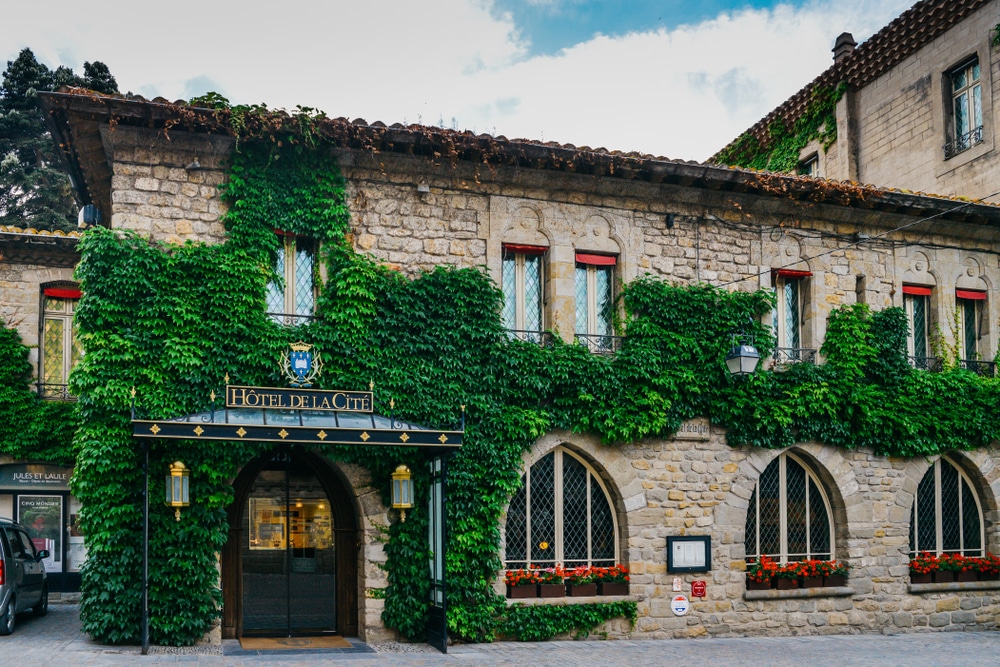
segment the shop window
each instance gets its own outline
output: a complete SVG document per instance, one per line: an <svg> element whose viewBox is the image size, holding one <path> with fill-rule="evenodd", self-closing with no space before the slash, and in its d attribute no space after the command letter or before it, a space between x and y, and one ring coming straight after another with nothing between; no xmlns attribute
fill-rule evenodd
<svg viewBox="0 0 1000 667"><path fill-rule="evenodd" d="M946 78L950 87L950 102L949 115L950 127L949 136L945 148L945 160L983 142L983 122L982 99L979 61L977 57L949 72Z"/></svg>
<svg viewBox="0 0 1000 667"><path fill-rule="evenodd" d="M514 337L533 343L541 343L543 339L544 319L544 262L547 248L543 246L504 244L502 262L503 322L509 333Z"/></svg>
<svg viewBox="0 0 1000 667"><path fill-rule="evenodd" d="M611 566L617 562L618 531L609 493L593 468L568 450L560 447L541 458L522 476L522 486L512 499L508 509L505 533L507 568L538 567L551 567L559 563L569 568L582 565Z"/></svg>
<svg viewBox="0 0 1000 667"><path fill-rule="evenodd" d="M834 558L834 528L829 500L818 478L801 459L790 453L783 453L770 464L761 475L751 497L746 520L745 545L747 558L756 559L764 555L783 562L811 559L829 560Z"/></svg>
<svg viewBox="0 0 1000 667"><path fill-rule="evenodd" d="M930 303L932 288L923 286L903 285L903 303L908 325L907 352L911 366L923 370L934 370L935 360L931 358L930 341L931 328L930 323L931 310Z"/></svg>
<svg viewBox="0 0 1000 667"><path fill-rule="evenodd" d="M615 295L614 287L617 258L612 255L602 255L583 253L576 253L576 263L575 286L576 293L575 306L576 310L575 325L576 341L587 346L594 352L615 352L618 341L614 334L613 326Z"/></svg>
<svg viewBox="0 0 1000 667"><path fill-rule="evenodd" d="M312 318L315 309L316 289L316 243L311 239L284 232L279 232L281 244L276 256L274 275L275 279L268 284L266 302L268 314L278 323L289 326L300 325Z"/></svg>
<svg viewBox="0 0 1000 667"><path fill-rule="evenodd" d="M815 363L815 349L805 347L803 343L803 327L808 293L809 279L812 274L808 271L784 269L774 269L771 274L776 295L776 305L772 315L772 324L776 339L776 348L774 354L774 362L778 364L797 362Z"/></svg>
<svg viewBox="0 0 1000 667"><path fill-rule="evenodd" d="M68 380L70 372L82 356L82 352L73 323L73 318L81 292L76 287L44 287L42 296L43 300L38 390L41 397L51 399L71 400L73 398L68 391Z"/></svg>
<svg viewBox="0 0 1000 667"><path fill-rule="evenodd" d="M928 470L919 484L912 508L909 540L911 555L926 551L938 554L945 553L957 553L968 556L982 556L984 527L981 503L968 476L948 457L940 457Z"/></svg>

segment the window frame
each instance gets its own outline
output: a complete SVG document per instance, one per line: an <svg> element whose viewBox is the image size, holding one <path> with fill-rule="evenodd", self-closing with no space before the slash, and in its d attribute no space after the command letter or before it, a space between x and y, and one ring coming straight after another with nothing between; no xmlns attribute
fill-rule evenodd
<svg viewBox="0 0 1000 667"><path fill-rule="evenodd" d="M597 469L581 456L564 446L557 446L537 459L527 467L522 476L522 486L514 495L524 493L525 521L524 559L511 558L508 531L510 524L509 513L504 529L505 556L504 564L507 569L533 566L552 566L565 564L565 541L563 458L569 456L583 467L587 475L588 485L587 512L587 552L586 564L605 563L612 565L620 562L620 540L621 536L618 517L612 495ZM553 532L552 559L532 559L531 504L532 491L531 470L549 454L553 454ZM609 558L593 558L593 505L595 498L595 484L606 502L611 519L613 532L613 556ZM574 567L582 559L573 559Z"/></svg>
<svg viewBox="0 0 1000 667"><path fill-rule="evenodd" d="M310 237L280 230L274 230L279 238L279 247L276 253L275 275L281 274L282 307L280 311L275 311L271 305L277 302L277 282L269 281L266 288L265 303L267 314L276 323L287 326L296 326L314 318L319 286L317 276L319 242ZM308 298L308 313L299 311L299 293L297 289L297 277L300 261L298 257L300 252L305 252L310 259L311 293Z"/></svg>
<svg viewBox="0 0 1000 667"><path fill-rule="evenodd" d="M548 247L517 244L503 244L501 259L501 289L503 296L503 313L504 325L512 336L531 342L540 342L546 327L545 297L546 283L546 270ZM527 289L529 274L529 258L537 258L537 279L538 283L537 316L538 324L536 329L529 328L529 309ZM513 302L513 314L508 308ZM513 320L509 319L512 313Z"/></svg>
<svg viewBox="0 0 1000 667"><path fill-rule="evenodd" d="M957 289L956 294L956 305L958 325L958 338L957 342L961 361L977 361L981 358L980 345L984 337L983 324L986 320L987 294L985 290L967 290ZM971 315L972 320L971 327L969 320Z"/></svg>
<svg viewBox="0 0 1000 667"><path fill-rule="evenodd" d="M592 253L577 252L575 258L574 281L574 332L577 342L584 342L593 352L612 352L615 348L615 307L617 296L616 284L617 280L618 256ZM607 297L604 304L599 303L599 278L602 274L606 276L607 284Z"/></svg>
<svg viewBox="0 0 1000 667"><path fill-rule="evenodd" d="M42 285L39 325L38 366L38 393L43 398L63 400L74 400L68 391L69 375L82 358L83 351L76 333L74 319L78 302L82 295L78 287L74 284ZM50 322L59 322L61 327L61 340L58 353L59 368L55 376L48 375L47 365L55 352L48 345L48 331ZM53 301L62 304L61 309L49 308Z"/></svg>
<svg viewBox="0 0 1000 667"><path fill-rule="evenodd" d="M811 510L809 498L809 480L818 491L826 514L829 533L829 560L836 560L837 555L835 518L829 494L819 477L807 462L792 452L784 452L769 463L756 482L752 496L754 503L747 508L747 513L754 511L754 550L747 548L750 536L745 534L744 541L747 559L759 559L763 554L782 563L792 562L789 557L804 560L813 559L818 555L826 555L813 551L811 543ZM787 463L789 458L804 470L806 477L805 506L807 511L805 529L807 548L804 554L790 554L788 544L789 527L788 518ZM779 553L775 554L769 553L761 554L761 505L760 480L774 464L778 464L779 506Z"/></svg>
<svg viewBox="0 0 1000 667"><path fill-rule="evenodd" d="M914 493L911 514L909 547L911 556L924 552L932 552L930 548L920 545L919 540L920 528L919 489L927 475L934 474L934 486L935 544L933 552L938 555L945 553L958 553L968 556L983 556L986 552L986 543L985 520L982 500L976 487L961 465L946 455L942 455L932 463L918 484ZM957 520L960 522L958 532L961 545L957 551L944 549L944 514L942 494L942 462L951 466L957 472L959 484ZM962 486L963 482L968 487L970 494L975 501L978 519L980 545L975 549L968 548L964 543L965 537Z"/></svg>
<svg viewBox="0 0 1000 667"><path fill-rule="evenodd" d="M933 287L910 285L903 285L903 308L906 315L908 327L907 342L907 352L910 357L930 358L930 338L932 330L931 317L931 300L933 293ZM917 308L918 302L922 302L924 307L923 330L923 350L917 350L916 324Z"/></svg>
<svg viewBox="0 0 1000 667"><path fill-rule="evenodd" d="M948 131L945 147L945 160L949 159L978 145L983 142L984 124L983 99L982 94L983 72L978 54L974 54L959 65L948 70L945 75L947 93L947 125ZM959 125L959 106L963 100L965 104L968 127L964 128ZM956 90L956 80L961 76L966 76L966 83ZM977 71L977 76L972 78Z"/></svg>
<svg viewBox="0 0 1000 667"><path fill-rule="evenodd" d="M796 170L798 175L816 178L820 178L819 167L819 159L817 153L813 153L799 162Z"/></svg>
<svg viewBox="0 0 1000 667"><path fill-rule="evenodd" d="M775 308L772 312L772 326L776 341L774 360L779 363L806 361L815 362L815 355L812 348L805 345L805 314L809 299L810 280L813 272L806 270L772 269L772 287L776 295ZM794 336L789 340L789 326L788 299L787 292L790 288L793 292L797 310L794 322Z"/></svg>

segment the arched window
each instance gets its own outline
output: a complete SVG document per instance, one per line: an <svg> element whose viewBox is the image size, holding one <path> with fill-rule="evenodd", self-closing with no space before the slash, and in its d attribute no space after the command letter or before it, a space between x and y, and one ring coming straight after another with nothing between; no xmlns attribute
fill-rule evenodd
<svg viewBox="0 0 1000 667"><path fill-rule="evenodd" d="M910 533L910 551L914 554L924 551L939 553L957 553L968 556L983 556L983 516L980 502L968 476L950 459L941 456L927 471L918 487L911 514Z"/></svg>
<svg viewBox="0 0 1000 667"><path fill-rule="evenodd" d="M513 497L508 510L506 529L506 563L508 568L563 565L569 567L583 565L610 566L617 562L618 531L610 497L602 481L590 466L570 451L560 447L549 453L532 465L522 478L522 487Z"/></svg>
<svg viewBox="0 0 1000 667"><path fill-rule="evenodd" d="M745 545L748 559L765 555L782 562L810 559L827 560L834 558L834 531L829 501L818 478L801 459L790 453L783 453L767 467L760 477L750 500L746 522Z"/></svg>

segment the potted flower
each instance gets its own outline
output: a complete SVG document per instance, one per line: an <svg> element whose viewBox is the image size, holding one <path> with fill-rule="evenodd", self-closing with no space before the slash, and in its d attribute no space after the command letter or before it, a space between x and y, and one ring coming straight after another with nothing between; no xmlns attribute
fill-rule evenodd
<svg viewBox="0 0 1000 667"><path fill-rule="evenodd" d="M824 586L846 586L848 581L850 566L847 562L834 560L830 561L826 561L824 579Z"/></svg>
<svg viewBox="0 0 1000 667"><path fill-rule="evenodd" d="M806 560L798 563L798 571L801 578L801 584L802 588L814 588L824 586L824 578L829 570L830 561L822 560Z"/></svg>
<svg viewBox="0 0 1000 667"><path fill-rule="evenodd" d="M766 590L772 587L773 580L777 570L777 563L765 555L760 557L759 560L751 560L747 566L747 577L746 584L747 590Z"/></svg>
<svg viewBox="0 0 1000 667"><path fill-rule="evenodd" d="M556 567L537 570L538 582L538 597L543 598L564 597L566 594L566 588L564 578L564 572L562 568L558 566Z"/></svg>
<svg viewBox="0 0 1000 667"><path fill-rule="evenodd" d="M585 566L581 566L574 568L565 570L564 576L567 586L567 595L572 597L587 596L592 596L597 594L597 585L593 568Z"/></svg>
<svg viewBox="0 0 1000 667"><path fill-rule="evenodd" d="M798 561L779 565L775 575L776 579L776 588L780 590L787 590L799 588L799 582L800 578Z"/></svg>
<svg viewBox="0 0 1000 667"><path fill-rule="evenodd" d="M507 591L507 597L512 599L531 598L537 597L538 591L537 584L538 582L537 571L529 569L518 569L514 570L508 570L505 575L505 580Z"/></svg>
<svg viewBox="0 0 1000 667"><path fill-rule="evenodd" d="M979 559L979 579L984 581L1000 579L1000 557L987 552L986 556Z"/></svg>
<svg viewBox="0 0 1000 667"><path fill-rule="evenodd" d="M962 572L965 565L963 556L957 554L942 554L937 559L937 569L934 573L934 581L937 583L946 583L956 581L959 572Z"/></svg>
<svg viewBox="0 0 1000 667"><path fill-rule="evenodd" d="M938 560L936 556L926 552L922 552L909 561L911 583L931 583L934 575L938 568Z"/></svg>
<svg viewBox="0 0 1000 667"><path fill-rule="evenodd" d="M593 568L594 579L597 584L597 591L598 595L628 595L629 582L629 571L627 566L620 564L610 567L597 567Z"/></svg>

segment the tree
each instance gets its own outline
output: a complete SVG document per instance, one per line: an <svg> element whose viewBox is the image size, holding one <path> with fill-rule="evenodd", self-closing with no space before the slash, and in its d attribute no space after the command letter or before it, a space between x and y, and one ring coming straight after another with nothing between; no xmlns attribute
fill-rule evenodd
<svg viewBox="0 0 1000 667"><path fill-rule="evenodd" d="M24 48L14 61L8 61L0 89L0 224L25 228L70 230L75 228L76 209L70 180L57 154L37 96L38 91L55 90L62 86L85 87L103 93L118 93L116 81L105 64L98 62L84 64L84 76L80 77L69 68L61 66L54 71L38 61L30 48Z"/></svg>

